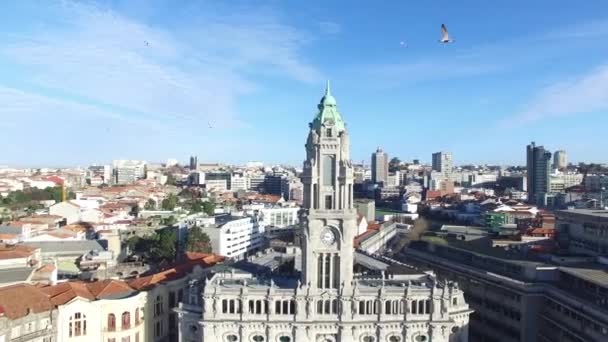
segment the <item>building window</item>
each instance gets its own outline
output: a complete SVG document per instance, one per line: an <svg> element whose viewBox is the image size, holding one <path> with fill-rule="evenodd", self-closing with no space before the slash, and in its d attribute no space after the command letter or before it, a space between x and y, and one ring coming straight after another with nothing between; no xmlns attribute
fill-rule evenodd
<svg viewBox="0 0 608 342"><path fill-rule="evenodd" d="M335 155L322 155L322 186L333 186L335 179Z"/></svg>
<svg viewBox="0 0 608 342"><path fill-rule="evenodd" d="M170 308L174 308L176 305L176 296L175 292L171 291L170 293L169 291L169 306Z"/></svg>
<svg viewBox="0 0 608 342"><path fill-rule="evenodd" d="M135 311L135 324L139 324L140 322L140 315L139 311L140 312L139 308L136 308Z"/></svg>
<svg viewBox="0 0 608 342"><path fill-rule="evenodd" d="M121 342L130 342L130 336L125 336L127 337L122 337Z"/></svg>
<svg viewBox="0 0 608 342"><path fill-rule="evenodd" d="M458 300L455 296L455 298L453 298L452 302L452 306L453 304L454 306L458 304Z"/></svg>
<svg viewBox="0 0 608 342"><path fill-rule="evenodd" d="M116 339L114 338L108 338L107 342L116 342Z"/></svg>
<svg viewBox="0 0 608 342"><path fill-rule="evenodd" d="M129 329L130 327L130 313L127 311L122 313L122 329Z"/></svg>
<svg viewBox="0 0 608 342"><path fill-rule="evenodd" d="M157 337L157 338L162 336L162 322L158 321L160 322L156 322L155 329L154 328L155 337Z"/></svg>
<svg viewBox="0 0 608 342"><path fill-rule="evenodd" d="M140 333L138 332L136 332L135 337L135 342L140 342Z"/></svg>
<svg viewBox="0 0 608 342"><path fill-rule="evenodd" d="M231 334L226 336L226 341L229 342L237 342L238 340L238 336L234 334Z"/></svg>
<svg viewBox="0 0 608 342"><path fill-rule="evenodd" d="M159 295L158 295L155 300L154 311L154 317L156 317L160 316L163 312L163 310L162 305L163 305L162 301L162 297Z"/></svg>
<svg viewBox="0 0 608 342"><path fill-rule="evenodd" d="M107 321L108 331L115 331L116 327L116 322L115 315L113 314L109 314L108 317Z"/></svg>
<svg viewBox="0 0 608 342"><path fill-rule="evenodd" d="M291 337L287 336L282 336L279 338L279 342L291 342Z"/></svg>
<svg viewBox="0 0 608 342"><path fill-rule="evenodd" d="M330 195L326 195L325 198L325 209L333 209L332 196Z"/></svg>
<svg viewBox="0 0 608 342"><path fill-rule="evenodd" d="M252 337L252 341L255 342L264 342L265 339L264 338L262 335L256 335Z"/></svg>
<svg viewBox="0 0 608 342"><path fill-rule="evenodd" d="M87 326L86 315L78 312L69 318L69 337L83 336L87 335L86 334Z"/></svg>

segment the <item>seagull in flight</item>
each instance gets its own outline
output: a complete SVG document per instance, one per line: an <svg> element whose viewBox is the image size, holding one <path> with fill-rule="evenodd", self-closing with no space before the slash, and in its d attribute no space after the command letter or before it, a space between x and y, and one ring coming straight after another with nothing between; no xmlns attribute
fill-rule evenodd
<svg viewBox="0 0 608 342"><path fill-rule="evenodd" d="M149 45L148 41L144 41L144 43L146 46L150 46Z"/></svg>
<svg viewBox="0 0 608 342"><path fill-rule="evenodd" d="M213 128L210 122L208 122L208 128Z"/></svg>
<svg viewBox="0 0 608 342"><path fill-rule="evenodd" d="M449 36L447 28L444 23L443 25L442 23L441 29L442 35L440 40L438 41L443 44L452 43L456 41L452 39Z"/></svg>

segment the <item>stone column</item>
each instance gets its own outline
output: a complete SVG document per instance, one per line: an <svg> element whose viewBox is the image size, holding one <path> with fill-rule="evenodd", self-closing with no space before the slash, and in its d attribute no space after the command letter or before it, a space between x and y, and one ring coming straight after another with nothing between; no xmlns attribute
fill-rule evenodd
<svg viewBox="0 0 608 342"><path fill-rule="evenodd" d="M333 288L334 269L334 260L335 256L334 253L328 253L327 257L329 258L329 288Z"/></svg>

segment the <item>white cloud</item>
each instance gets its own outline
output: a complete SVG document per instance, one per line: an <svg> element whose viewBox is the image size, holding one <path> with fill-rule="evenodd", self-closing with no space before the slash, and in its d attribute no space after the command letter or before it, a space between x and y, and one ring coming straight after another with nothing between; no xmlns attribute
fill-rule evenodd
<svg viewBox="0 0 608 342"><path fill-rule="evenodd" d="M59 98L75 98L90 105L86 109L101 108L123 113L132 120L162 122L169 129L173 120L203 125L212 120L217 127L239 125L237 102L240 96L256 89L256 85L248 75L257 72L269 72L307 82L319 79L319 72L300 58L299 50L307 41L303 34L283 24L274 16L263 13L254 19L236 16L223 16L217 13L209 14L216 21L204 21L193 23L182 31L196 32L199 37L178 34L150 26L106 9L69 2L62 2L59 9L62 25L48 25L44 31L32 31L30 35L4 42L0 48L0 57L11 63L24 81L43 89ZM5 92L4 97L11 103L10 93ZM10 115L6 107L2 110ZM25 115L36 115L21 111Z"/></svg>
<svg viewBox="0 0 608 342"><path fill-rule="evenodd" d="M548 86L541 90L526 107L523 111L517 114L513 117L503 121L503 125L511 126L517 124L521 124L534 122L553 117L569 115L582 114L590 113L602 110L608 110L608 64L605 64L578 78Z"/></svg>

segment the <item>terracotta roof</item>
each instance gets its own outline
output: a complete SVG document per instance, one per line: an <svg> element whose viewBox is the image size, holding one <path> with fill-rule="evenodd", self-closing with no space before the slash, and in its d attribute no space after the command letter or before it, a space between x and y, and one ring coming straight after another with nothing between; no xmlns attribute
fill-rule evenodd
<svg viewBox="0 0 608 342"><path fill-rule="evenodd" d="M0 233L0 240L9 240L16 239L18 235L16 234L4 234ZM1 260L1 256L0 258Z"/></svg>
<svg viewBox="0 0 608 342"><path fill-rule="evenodd" d="M47 179L46 180L50 181L56 184L57 185L63 185L65 180L57 176L49 176L45 178Z"/></svg>
<svg viewBox="0 0 608 342"><path fill-rule="evenodd" d="M30 256L35 252L36 248L23 245L12 245L0 244L0 260L12 259L19 258L25 258Z"/></svg>
<svg viewBox="0 0 608 342"><path fill-rule="evenodd" d="M41 291L47 294L50 298L51 302L55 305L62 305L68 302L77 297L84 298L90 300L94 300L95 296L90 293L86 286L84 282L67 282L56 285L46 287L41 289Z"/></svg>
<svg viewBox="0 0 608 342"><path fill-rule="evenodd" d="M36 272L41 273L48 273L52 272L57 268L52 264L47 264L39 268Z"/></svg>
<svg viewBox="0 0 608 342"><path fill-rule="evenodd" d="M60 239L72 238L74 236L64 233L48 232L47 234L51 236L56 237Z"/></svg>
<svg viewBox="0 0 608 342"><path fill-rule="evenodd" d="M193 269L195 265L199 265L205 267L211 266L217 263L224 261L225 257L213 254L197 253L187 252L186 255L186 261L173 267L151 275L138 278L129 282L129 285L135 289L139 290L151 288L163 282L178 279L184 276Z"/></svg>
<svg viewBox="0 0 608 342"><path fill-rule="evenodd" d="M76 224L72 224L61 227L63 229L64 229L76 232L85 232L91 228L92 227L88 224L80 223L74 223Z"/></svg>
<svg viewBox="0 0 608 342"><path fill-rule="evenodd" d="M53 309L53 305L50 300L49 296L36 287L28 284L19 284L0 288L0 308L9 319L14 320L26 316L28 312L39 313Z"/></svg>
<svg viewBox="0 0 608 342"><path fill-rule="evenodd" d="M118 294L128 293L133 292L133 288L130 287L126 282L115 280L105 280L89 283L87 283L87 287L92 294L97 298L101 298L110 296Z"/></svg>

